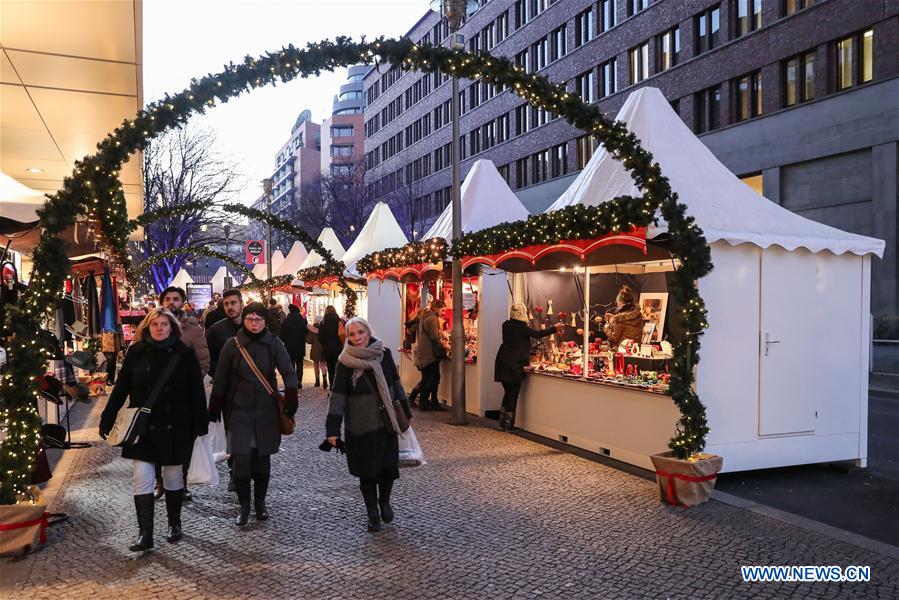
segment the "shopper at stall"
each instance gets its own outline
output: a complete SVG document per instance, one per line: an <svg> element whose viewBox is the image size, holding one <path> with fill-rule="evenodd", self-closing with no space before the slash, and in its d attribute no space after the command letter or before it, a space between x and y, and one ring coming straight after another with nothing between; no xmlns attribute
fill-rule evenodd
<svg viewBox="0 0 899 600"><path fill-rule="evenodd" d="M515 427L515 416L520 388L525 375L524 369L530 361L530 338L540 338L555 334L561 334L563 327L561 322L541 330L531 328L528 324L528 312L525 305L516 302L510 310L510 319L502 324L502 343L496 355L495 364L494 380L502 385L504 392L499 421L499 429L511 432Z"/></svg>
<svg viewBox="0 0 899 600"><path fill-rule="evenodd" d="M337 448L343 422L345 433L345 448L349 472L360 479L360 486L368 517L368 530L374 532L381 529L381 522L390 523L395 517L390 501L392 488L399 475L398 425L393 401L399 400L407 420L412 416L390 351L384 348L382 341L373 337L371 328L366 320L356 317L347 322L347 344L340 355L332 383L329 412L326 421L327 441Z"/></svg>
<svg viewBox="0 0 899 600"><path fill-rule="evenodd" d="M315 380L314 386L328 388L328 379L327 364L324 360L323 353L323 348L319 339L318 335L321 325L321 320L316 325L308 324L307 342L311 345L310 352L310 359L313 365Z"/></svg>
<svg viewBox="0 0 899 600"><path fill-rule="evenodd" d="M225 343L217 364L209 410L211 420L218 421L225 413L228 453L232 456L234 482L240 505L240 511L236 522L239 527L245 526L249 519L252 478L255 515L257 520L266 520L269 516L266 500L271 470L271 455L279 451L281 433L276 401L266 390L240 349L245 349L257 369L273 389L277 389L275 369L279 372L284 382L284 413L292 417L297 411L297 376L287 350L281 340L269 332L266 327L269 311L263 304L255 302L246 306L242 313L242 326L235 337Z"/></svg>
<svg viewBox="0 0 899 600"><path fill-rule="evenodd" d="M275 336L279 336L281 329L286 318L284 311L274 298L269 300L269 314L267 326L270 332Z"/></svg>
<svg viewBox="0 0 899 600"><path fill-rule="evenodd" d="M340 319L334 306L330 305L326 307L324 316L318 327L318 337L322 347L322 358L327 364L327 370L328 376L333 386L335 369L337 364L338 358L341 354L346 336L344 324Z"/></svg>
<svg viewBox="0 0 899 600"><path fill-rule="evenodd" d="M207 332L214 325L223 319L228 318L224 309L224 302L222 298L219 298L216 303L215 307L207 314L203 322L205 328Z"/></svg>
<svg viewBox="0 0 899 600"><path fill-rule="evenodd" d="M137 444L123 446L122 456L132 460L132 489L139 528L139 538L129 549L136 552L153 549L154 493L155 465L161 465L168 521L167 541L173 543L181 539L181 508L184 477L182 465L187 464L196 437L206 435L208 428L208 413L200 368L195 351L182 342L180 324L173 314L163 309L153 309L140 324L123 362L120 374L102 414L99 428L101 437L105 439L115 423L117 414L127 401L130 407L150 406L151 410Z"/></svg>
<svg viewBox="0 0 899 600"><path fill-rule="evenodd" d="M439 406L437 392L440 381L440 360L447 357L441 343L440 323L439 314L445 307L443 300L435 299L431 303L428 309L423 311L419 318L416 352L416 365L422 372L421 389L421 394L419 402L421 410L436 410Z"/></svg>
<svg viewBox="0 0 899 600"><path fill-rule="evenodd" d="M642 313L636 305L636 300L633 291L627 286L623 286L619 291L616 297L616 305L612 312L611 316L607 315L607 321L604 330L611 348L615 350L624 339L640 341L642 337L643 324Z"/></svg>
<svg viewBox="0 0 899 600"><path fill-rule="evenodd" d="M306 349L306 341L308 330L308 323L306 319L302 314L299 307L291 303L288 307L289 313L282 326L279 336L287 349L291 359L294 363L298 379L298 388L301 388Z"/></svg>

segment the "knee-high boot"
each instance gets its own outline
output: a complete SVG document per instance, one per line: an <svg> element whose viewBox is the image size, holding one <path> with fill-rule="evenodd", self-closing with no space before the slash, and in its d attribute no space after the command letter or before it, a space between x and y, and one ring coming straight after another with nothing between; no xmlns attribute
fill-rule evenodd
<svg viewBox="0 0 899 600"><path fill-rule="evenodd" d="M270 474L259 474L253 476L254 490L253 488L255 515L257 520L267 520L269 516L266 504L266 497L270 478Z"/></svg>
<svg viewBox="0 0 899 600"><path fill-rule="evenodd" d="M154 496L151 492L150 494L133 495L139 529L139 536L136 542L128 548L134 552L140 552L151 550L154 545L153 539L154 517Z"/></svg>
<svg viewBox="0 0 899 600"><path fill-rule="evenodd" d="M390 499L393 486L395 480L389 479L383 479L378 481L378 502L381 517L385 523L391 523L394 519L394 512L390 503Z"/></svg>
<svg viewBox="0 0 899 600"><path fill-rule="evenodd" d="M174 543L182 539L181 512L184 489L179 490L165 490L165 497L168 525L168 530L166 540L170 543Z"/></svg>
<svg viewBox="0 0 899 600"><path fill-rule="evenodd" d="M250 477L235 477L235 486L240 506L240 512L236 522L239 527L245 526L248 521L250 510Z"/></svg>
<svg viewBox="0 0 899 600"><path fill-rule="evenodd" d="M360 481L360 487L366 506L368 518L368 531L375 532L381 530L381 520L379 510L377 484L375 481Z"/></svg>

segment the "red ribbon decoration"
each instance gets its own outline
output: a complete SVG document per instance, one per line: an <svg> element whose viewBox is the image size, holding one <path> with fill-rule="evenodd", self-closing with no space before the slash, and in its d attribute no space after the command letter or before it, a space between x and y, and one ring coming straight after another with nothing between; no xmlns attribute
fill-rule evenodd
<svg viewBox="0 0 899 600"><path fill-rule="evenodd" d="M717 473L705 476L691 476L675 473L669 473L657 469L656 474L664 477L668 477L668 505L678 506L686 508L686 506L675 501L674 490L674 478L690 482L700 482L709 481L717 478Z"/></svg>
<svg viewBox="0 0 899 600"><path fill-rule="evenodd" d="M29 521L9 524L0 524L0 531L7 531L40 525L40 544L46 544L46 531L48 524L49 512L44 512L40 518Z"/></svg>

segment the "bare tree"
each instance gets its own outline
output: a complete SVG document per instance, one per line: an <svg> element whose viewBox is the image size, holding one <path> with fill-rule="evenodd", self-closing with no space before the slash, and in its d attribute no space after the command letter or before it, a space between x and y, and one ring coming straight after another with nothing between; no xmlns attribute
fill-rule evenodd
<svg viewBox="0 0 899 600"><path fill-rule="evenodd" d="M163 208L173 208L196 202L210 202L223 203L234 200L243 182L236 164L218 152L215 135L211 130L187 126L168 133L152 142L143 153L144 211L151 211ZM170 217L161 218L145 227L145 239L138 247L138 252L145 258L176 248L190 246L206 246L222 242L221 232L227 216L213 207L190 210ZM148 272L156 291L160 292L190 258L185 254L161 260L151 266Z"/></svg>
<svg viewBox="0 0 899 600"><path fill-rule="evenodd" d="M412 241L419 241L424 233L426 217L425 208L421 205L422 189L421 181L404 182L389 195L387 201L405 234Z"/></svg>

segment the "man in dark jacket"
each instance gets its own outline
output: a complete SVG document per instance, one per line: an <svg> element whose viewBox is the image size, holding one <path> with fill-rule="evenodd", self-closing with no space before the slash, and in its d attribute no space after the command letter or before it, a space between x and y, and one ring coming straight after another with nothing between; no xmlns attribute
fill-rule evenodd
<svg viewBox="0 0 899 600"><path fill-rule="evenodd" d="M286 318L284 311L275 299L270 299L268 308L269 314L267 322L267 327L270 333L275 336L279 336L281 329Z"/></svg>
<svg viewBox="0 0 899 600"><path fill-rule="evenodd" d="M441 357L435 351L435 346L441 344L440 312L445 308L445 304L442 300L436 299L431 302L429 309L420 312L417 336L417 343L415 355L415 366L421 370L420 394L421 394L419 403L421 410L435 410L439 409L438 396L438 389L440 381L440 360L446 356Z"/></svg>
<svg viewBox="0 0 899 600"><path fill-rule="evenodd" d="M504 391L499 423L500 430L513 431L518 398L524 375L524 368L530 362L530 339L546 337L555 333L561 333L562 323L541 330L533 329L528 325L528 310L523 304L518 303L511 306L510 319L502 324L502 343L497 353L495 364L494 380L502 384Z"/></svg>
<svg viewBox="0 0 899 600"><path fill-rule="evenodd" d="M281 327L280 338L284 343L290 357L294 362L298 380L297 388L301 388L303 370L306 351L306 338L308 330L308 323L306 319L302 314L298 306L291 304L288 307L289 313Z"/></svg>
<svg viewBox="0 0 899 600"><path fill-rule="evenodd" d="M241 314L243 309L242 293L236 289L228 289L223 294L223 308L225 317L206 330L206 337L211 359L210 375L214 377L216 367L221 351L228 339L234 337L241 326L242 320Z"/></svg>
<svg viewBox="0 0 899 600"><path fill-rule="evenodd" d="M216 307L207 314L203 322L204 326L207 331L215 324L221 320L227 318L223 305L223 299L219 299L216 304Z"/></svg>

